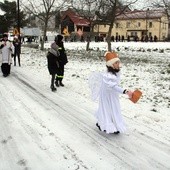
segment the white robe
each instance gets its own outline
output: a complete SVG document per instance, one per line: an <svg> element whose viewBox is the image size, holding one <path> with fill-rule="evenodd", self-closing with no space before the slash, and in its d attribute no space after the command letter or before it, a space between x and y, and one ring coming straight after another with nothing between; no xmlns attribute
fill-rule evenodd
<svg viewBox="0 0 170 170"><path fill-rule="evenodd" d="M121 132L122 133L126 131L126 129L121 113L121 111L119 99L119 94L123 94L124 89L119 86L120 78L120 73L118 73L115 75L109 72L106 72L102 74L101 85L99 92L99 104L98 109L96 112L97 123L98 123L102 131L106 130L106 133L113 133L117 131Z"/></svg>
<svg viewBox="0 0 170 170"><path fill-rule="evenodd" d="M8 63L10 65L12 63L12 59L11 54L14 54L14 47L12 43L13 42L11 42L7 40L6 42L4 41L0 42L0 45L5 44L7 44L1 49L0 50L0 61L1 65L3 63Z"/></svg>

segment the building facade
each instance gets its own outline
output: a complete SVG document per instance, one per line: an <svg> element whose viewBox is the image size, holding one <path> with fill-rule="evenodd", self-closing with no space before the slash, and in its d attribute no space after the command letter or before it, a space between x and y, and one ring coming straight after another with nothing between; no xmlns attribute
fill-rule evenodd
<svg viewBox="0 0 170 170"><path fill-rule="evenodd" d="M169 24L168 19L165 13L161 10L145 10L147 11L139 10L133 10L135 11L130 11L120 15L121 16L116 17L116 22L115 20L114 26L112 30L112 37L116 40L124 39L139 41L137 40L144 41L154 41L155 37L155 40L164 41L168 36L168 28L169 30L168 22ZM106 36L107 38L107 34L109 27L109 25L96 25L94 29L94 32L98 32L99 35Z"/></svg>

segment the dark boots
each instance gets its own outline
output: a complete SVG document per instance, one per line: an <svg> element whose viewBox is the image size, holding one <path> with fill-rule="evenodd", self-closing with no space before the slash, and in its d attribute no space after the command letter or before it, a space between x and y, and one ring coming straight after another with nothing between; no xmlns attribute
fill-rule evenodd
<svg viewBox="0 0 170 170"><path fill-rule="evenodd" d="M57 90L54 86L55 74L52 74L51 81L51 86L50 87L53 92Z"/></svg>
<svg viewBox="0 0 170 170"><path fill-rule="evenodd" d="M55 83L56 87L62 86L63 88L64 84L63 85L62 80L58 80L57 77L55 80L55 74L53 74L51 78L51 86L50 87L53 92L57 90L54 85Z"/></svg>
<svg viewBox="0 0 170 170"><path fill-rule="evenodd" d="M50 87L53 92L57 90L54 86L55 85L51 85Z"/></svg>
<svg viewBox="0 0 170 170"><path fill-rule="evenodd" d="M56 87L62 86L63 88L64 84L62 82L62 80L56 80L55 83Z"/></svg>
<svg viewBox="0 0 170 170"><path fill-rule="evenodd" d="M61 80L60 82L59 80L59 85L63 87L64 85Z"/></svg>
<svg viewBox="0 0 170 170"><path fill-rule="evenodd" d="M56 87L59 87L59 83L57 79L55 82Z"/></svg>

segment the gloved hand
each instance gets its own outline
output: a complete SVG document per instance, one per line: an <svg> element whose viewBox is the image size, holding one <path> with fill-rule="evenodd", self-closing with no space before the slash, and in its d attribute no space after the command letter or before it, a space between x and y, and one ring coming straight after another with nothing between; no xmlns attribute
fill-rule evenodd
<svg viewBox="0 0 170 170"><path fill-rule="evenodd" d="M13 48L9 47L9 50L12 51L12 49Z"/></svg>
<svg viewBox="0 0 170 170"><path fill-rule="evenodd" d="M14 54L11 54L12 59L14 56Z"/></svg>
<svg viewBox="0 0 170 170"><path fill-rule="evenodd" d="M125 89L123 93L128 95L129 98L133 98L132 97L133 92L129 90Z"/></svg>
<svg viewBox="0 0 170 170"><path fill-rule="evenodd" d="M5 46L4 45L3 43L0 47L1 49Z"/></svg>
<svg viewBox="0 0 170 170"><path fill-rule="evenodd" d="M129 98L133 98L132 97L133 92L129 90L128 90L126 94L127 94Z"/></svg>

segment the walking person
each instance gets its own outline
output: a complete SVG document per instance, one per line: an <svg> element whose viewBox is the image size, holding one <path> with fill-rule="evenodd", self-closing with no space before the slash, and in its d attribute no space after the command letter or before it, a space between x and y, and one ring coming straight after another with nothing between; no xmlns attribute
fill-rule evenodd
<svg viewBox="0 0 170 170"><path fill-rule="evenodd" d="M6 77L10 74L12 61L12 56L14 52L14 47L11 41L8 40L8 36L7 34L3 34L3 38L0 41L0 54L1 66L1 70L3 74L4 77Z"/></svg>
<svg viewBox="0 0 170 170"><path fill-rule="evenodd" d="M56 91L57 90L55 86L54 87L54 82L56 77L57 71L58 73L59 65L58 59L59 57L59 53L58 48L59 50L58 44L57 46L56 42L53 42L51 45L51 47L47 54L47 59L48 69L51 76L51 83L50 87L52 91Z"/></svg>
<svg viewBox="0 0 170 170"><path fill-rule="evenodd" d="M118 58L118 54L114 52L107 52L105 55L106 59L106 63L107 71L103 73L100 73L100 76L98 76L98 80L96 81L101 82L97 85L95 84L94 79L94 75L89 78L89 84L93 94L92 94L95 100L98 99L99 103L98 108L96 112L96 116L97 120L96 126L102 131L106 132L107 134L112 133L116 134L125 132L126 128L121 113L121 111L119 99L119 94L126 94L130 99L132 96L132 92L123 88L119 85L120 81L120 59Z"/></svg>
<svg viewBox="0 0 170 170"><path fill-rule="evenodd" d="M68 61L64 46L63 41L63 36L61 35L57 35L55 38L55 42L58 46L59 56L58 60L59 64L59 67L57 71L57 75L55 81L55 83L57 87L61 86L65 86L64 85L62 81L64 77L64 67L65 65Z"/></svg>
<svg viewBox="0 0 170 170"><path fill-rule="evenodd" d="M16 36L15 36L13 41L14 49L14 66L16 66L16 56L18 59L18 65L21 66L20 60L21 48L21 43L20 39Z"/></svg>

